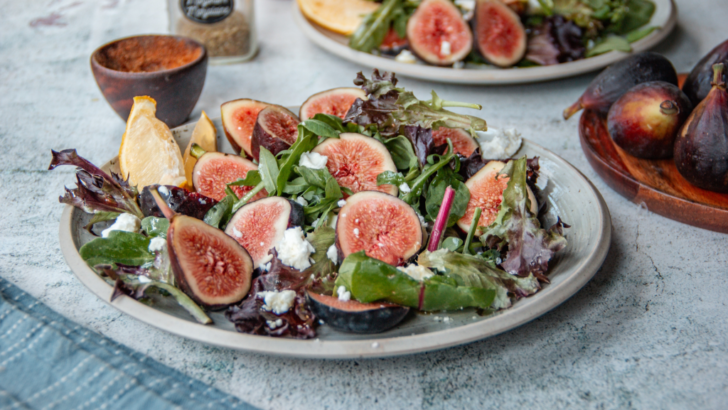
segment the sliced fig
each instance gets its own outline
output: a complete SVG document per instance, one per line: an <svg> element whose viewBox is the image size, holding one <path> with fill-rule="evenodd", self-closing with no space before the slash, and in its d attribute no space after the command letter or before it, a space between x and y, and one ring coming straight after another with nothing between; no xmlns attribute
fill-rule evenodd
<svg viewBox="0 0 728 410"><path fill-rule="evenodd" d="M499 0L477 0L474 22L474 31L477 49L486 60L499 67L510 67L519 62L525 56L527 41L526 32L518 14Z"/></svg>
<svg viewBox="0 0 728 410"><path fill-rule="evenodd" d="M212 198L218 201L222 200L226 195L225 189L227 184L246 177L249 171L258 169L256 165L251 161L236 155L226 154L215 152L208 152L201 156L198 160L193 170L193 185L198 193ZM239 198L243 196L254 187L240 186L235 186L231 188ZM257 199L268 196L264 189L253 198Z"/></svg>
<svg viewBox="0 0 728 410"><path fill-rule="evenodd" d="M251 144L253 131L259 112L271 104L250 99L240 99L226 102L221 105L221 115L223 127L226 137L234 149L238 154L242 149L248 156L252 155Z"/></svg>
<svg viewBox="0 0 728 410"><path fill-rule="evenodd" d="M698 105L708 94L712 90L713 70L712 66L717 63L722 63L728 66L728 39L717 46L702 58L695 66L686 79L682 88L683 91L691 101L694 107ZM723 73L723 83L728 80L726 73Z"/></svg>
<svg viewBox="0 0 728 410"><path fill-rule="evenodd" d="M425 235L419 218L414 209L406 203L396 197L376 191L366 191L357 193L349 197L339 212L336 225L336 243L343 259L350 254L365 250L366 255L395 266L401 265L415 255L421 248L425 241Z"/></svg>
<svg viewBox="0 0 728 410"><path fill-rule="evenodd" d="M353 87L343 87L329 90L318 93L311 96L304 102L300 108L299 113L300 120L304 121L319 113L323 113L337 116L343 119L350 108L356 99L366 100L366 94L362 89Z"/></svg>
<svg viewBox="0 0 728 410"><path fill-rule="evenodd" d="M429 64L447 66L463 59L470 53L473 43L473 35L468 25L457 7L451 2L447 0L425 0L420 3L413 15L409 18L406 29L407 37L411 51Z"/></svg>
<svg viewBox="0 0 728 410"><path fill-rule="evenodd" d="M407 37L404 38L400 37L394 28L390 28L379 47L379 50L383 53L394 55L398 54L402 49L408 45Z"/></svg>
<svg viewBox="0 0 728 410"><path fill-rule="evenodd" d="M349 189L355 193L363 191L378 191L394 195L399 191L395 185L385 185L377 186L377 176L385 171L397 172L396 167L387 148L380 142L373 138L358 133L343 133L337 138L329 138L311 151L328 157L327 166L328 170L341 186Z"/></svg>
<svg viewBox="0 0 728 410"><path fill-rule="evenodd" d="M366 334L379 333L391 329L402 321L410 310L409 308L386 302L378 302L365 304L354 300L342 301L335 297L308 292L307 300L315 316L334 329L345 332Z"/></svg>
<svg viewBox="0 0 728 410"><path fill-rule="evenodd" d="M273 258L269 251L283 236L285 230L292 226L302 225L304 217L303 207L299 204L282 197L275 196L257 200L244 205L233 215L224 232L234 239L251 254L255 269Z"/></svg>
<svg viewBox="0 0 728 410"><path fill-rule="evenodd" d="M432 134L435 147L447 144L448 137L452 142L455 153L459 154L468 159L479 146L473 137L466 131L462 129L448 128L442 127L437 130L433 130Z"/></svg>
<svg viewBox="0 0 728 410"><path fill-rule="evenodd" d="M623 94L636 85L651 81L663 81L674 85L678 84L677 75L672 63L663 56L652 52L643 52L629 56L624 60L609 66L596 77L577 101L563 112L564 119L567 119L583 108L593 110L605 117L608 113L609 109Z"/></svg>
<svg viewBox="0 0 728 410"><path fill-rule="evenodd" d="M468 203L466 211L462 218L456 223L464 232L468 232L470 226L473 219L476 207L480 207L482 211L478 224L476 235L481 235L483 231L480 227L487 227L496 220L503 198L503 191L506 189L509 178L504 175L497 175L504 168L506 164L500 161L490 161L474 175L466 181L465 185L470 192L470 199ZM534 195L530 188L527 188L530 202L530 210L535 216L538 212L538 204Z"/></svg>
<svg viewBox="0 0 728 410"><path fill-rule="evenodd" d="M275 155L291 146L296 140L298 132L297 127L300 121L292 112L283 107L271 105L260 112L253 128L253 134L251 142L251 155L257 160L259 160L260 147L263 146Z"/></svg>
<svg viewBox="0 0 728 410"><path fill-rule="evenodd" d="M151 185L144 187L139 196L139 201L142 212L145 216L163 217L163 214L152 195L152 190L158 190L161 197L165 202L174 212L199 219L203 219L205 215L218 201L212 198L196 192L191 192L183 188L169 185L164 186L158 185Z"/></svg>

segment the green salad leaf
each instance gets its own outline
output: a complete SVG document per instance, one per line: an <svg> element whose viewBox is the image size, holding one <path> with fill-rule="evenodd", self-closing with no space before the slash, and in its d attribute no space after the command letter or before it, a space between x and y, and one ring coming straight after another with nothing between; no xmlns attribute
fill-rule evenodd
<svg viewBox="0 0 728 410"><path fill-rule="evenodd" d="M79 250L80 256L91 266L103 264L110 265L122 264L132 266L140 266L154 261L154 255L148 250L150 239L143 234L121 231L111 231L107 238L96 238L83 245Z"/></svg>
<svg viewBox="0 0 728 410"><path fill-rule="evenodd" d="M169 226L169 222L166 218L150 216L145 218L141 222L141 229L147 236L152 237L157 237L166 238Z"/></svg>
<svg viewBox="0 0 728 410"><path fill-rule="evenodd" d="M448 220L446 226L449 227L455 225L460 218L465 214L470 197L470 192L463 182L461 182L462 177L450 167L443 167L437 173L428 186L425 197L425 205L428 219L434 221L438 214L443 200L446 188L451 187L455 190L455 194ZM458 161L456 156L453 160Z"/></svg>
<svg viewBox="0 0 728 410"><path fill-rule="evenodd" d="M366 15L360 25L350 38L349 45L353 49L369 53L378 49L387 33L393 21L400 13L404 13L402 6L402 0L384 0L380 6L373 13Z"/></svg>

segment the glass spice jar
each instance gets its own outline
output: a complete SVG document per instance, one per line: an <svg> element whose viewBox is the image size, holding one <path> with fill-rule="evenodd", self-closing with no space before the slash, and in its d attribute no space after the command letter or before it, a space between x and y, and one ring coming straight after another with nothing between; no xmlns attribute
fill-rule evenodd
<svg viewBox="0 0 728 410"><path fill-rule="evenodd" d="M255 27L254 8L254 0L168 0L168 7L170 31L174 34L191 38L205 45L212 64L224 64L241 62L249 60L256 54L258 46Z"/></svg>

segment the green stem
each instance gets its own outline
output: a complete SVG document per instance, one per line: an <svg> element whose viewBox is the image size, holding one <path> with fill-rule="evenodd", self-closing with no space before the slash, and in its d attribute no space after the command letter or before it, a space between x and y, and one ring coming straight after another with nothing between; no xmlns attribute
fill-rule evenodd
<svg viewBox="0 0 728 410"><path fill-rule="evenodd" d="M196 143L193 143L190 150L190 154L197 159L198 159L203 155L207 152L206 151Z"/></svg>
<svg viewBox="0 0 728 410"><path fill-rule="evenodd" d="M724 67L725 67L723 63L717 63L712 66L713 72L713 80L711 84L712 85L716 87L724 89L725 88L725 84L722 80L723 70L724 72Z"/></svg>
<svg viewBox="0 0 728 410"><path fill-rule="evenodd" d="M482 210L479 206L475 210L474 216L470 226L468 232L464 245L463 250L463 254L470 254L470 250L469 248L473 238L478 226L479 220L481 216Z"/></svg>
<svg viewBox="0 0 728 410"><path fill-rule="evenodd" d="M257 194L265 188L263 182L261 182L257 185L250 191L236 202L233 206L232 212L234 213L249 201Z"/></svg>
<svg viewBox="0 0 728 410"><path fill-rule="evenodd" d="M458 107L469 108L473 109L480 110L482 109L482 105L478 104L461 102L453 101L449 101L443 100L441 104L443 108L444 107Z"/></svg>

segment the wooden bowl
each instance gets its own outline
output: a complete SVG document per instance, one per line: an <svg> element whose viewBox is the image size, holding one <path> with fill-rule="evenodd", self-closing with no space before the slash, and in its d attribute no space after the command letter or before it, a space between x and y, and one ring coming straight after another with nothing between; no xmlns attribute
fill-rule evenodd
<svg viewBox="0 0 728 410"><path fill-rule="evenodd" d="M105 44L94 51L90 59L91 68L98 86L107 101L120 117L126 121L130 112L134 97L146 95L157 101L157 111L156 116L170 127L175 127L185 122L198 100L204 85L208 60L207 51L201 43L186 37L158 35L144 35L124 38ZM196 50L201 50L198 56L192 61L174 68L155 71L133 72L116 70L108 67L106 53L110 48L123 42L136 42L142 45L153 45L156 38L171 38L183 42Z"/></svg>

